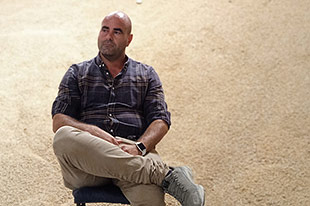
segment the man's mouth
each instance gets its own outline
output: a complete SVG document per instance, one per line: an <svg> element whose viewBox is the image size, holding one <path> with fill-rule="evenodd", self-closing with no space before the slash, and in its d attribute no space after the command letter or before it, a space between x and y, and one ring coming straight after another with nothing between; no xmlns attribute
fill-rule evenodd
<svg viewBox="0 0 310 206"><path fill-rule="evenodd" d="M103 42L103 45L106 46L113 47L116 45L112 42L110 41L107 41Z"/></svg>

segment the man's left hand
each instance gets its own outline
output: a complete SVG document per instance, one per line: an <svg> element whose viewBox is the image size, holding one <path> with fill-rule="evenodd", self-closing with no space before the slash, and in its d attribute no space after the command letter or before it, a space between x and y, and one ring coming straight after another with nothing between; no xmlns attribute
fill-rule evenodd
<svg viewBox="0 0 310 206"><path fill-rule="evenodd" d="M138 149L136 145L122 145L120 148L124 151L130 154L135 155L142 155L142 154Z"/></svg>

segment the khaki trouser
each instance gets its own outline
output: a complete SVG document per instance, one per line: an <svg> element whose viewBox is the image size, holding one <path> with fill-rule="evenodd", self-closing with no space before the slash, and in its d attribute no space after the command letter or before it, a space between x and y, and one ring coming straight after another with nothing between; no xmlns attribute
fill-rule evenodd
<svg viewBox="0 0 310 206"><path fill-rule="evenodd" d="M119 147L88 133L69 126L65 126L58 129L55 135L53 144L54 150L60 164L65 186L72 189L88 186L96 186L110 183L112 182L120 188L132 205L137 206L147 206L151 205L158 206L165 205L164 200L164 194L162 188L160 187L165 176L169 170L168 166L164 164L155 150L151 151L145 157L131 155L123 151ZM128 144L134 144L134 142L129 140L123 139Z"/></svg>

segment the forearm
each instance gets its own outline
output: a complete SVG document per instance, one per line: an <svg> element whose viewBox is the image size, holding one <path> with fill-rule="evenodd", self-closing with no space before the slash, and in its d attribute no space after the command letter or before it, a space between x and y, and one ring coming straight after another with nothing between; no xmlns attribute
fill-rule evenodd
<svg viewBox="0 0 310 206"><path fill-rule="evenodd" d="M94 125L87 124L79 121L67 115L58 113L59 114L54 115L53 120L53 131L56 132L60 127L65 126L71 126L76 128L82 131L84 131L88 132L93 135L103 139L117 145L119 144L117 140L111 135L98 127Z"/></svg>
<svg viewBox="0 0 310 206"><path fill-rule="evenodd" d="M162 120L154 120L149 126L144 133L139 139L138 141L143 143L146 147L147 151L149 151L155 148L155 147L162 139L166 134L168 131L168 126L166 122Z"/></svg>
<svg viewBox="0 0 310 206"><path fill-rule="evenodd" d="M79 121L69 116L64 114L59 113L53 116L53 132L55 133L60 127L65 126L70 126L74 127L83 131L88 131L91 125L86 124Z"/></svg>

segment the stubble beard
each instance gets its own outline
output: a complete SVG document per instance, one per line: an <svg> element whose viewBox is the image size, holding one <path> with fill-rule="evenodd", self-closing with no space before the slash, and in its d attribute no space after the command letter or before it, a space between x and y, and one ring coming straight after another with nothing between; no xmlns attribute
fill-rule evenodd
<svg viewBox="0 0 310 206"><path fill-rule="evenodd" d="M113 54L115 51L116 46L113 42L109 41L104 41L100 46L100 48L99 48L102 54L107 55L113 55Z"/></svg>
<svg viewBox="0 0 310 206"><path fill-rule="evenodd" d="M101 55L107 59L111 61L115 59L117 59L117 58L119 54L119 52L116 46L113 42L109 41L104 41L100 46L99 50Z"/></svg>

